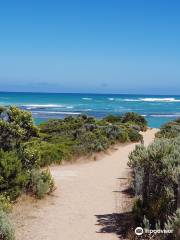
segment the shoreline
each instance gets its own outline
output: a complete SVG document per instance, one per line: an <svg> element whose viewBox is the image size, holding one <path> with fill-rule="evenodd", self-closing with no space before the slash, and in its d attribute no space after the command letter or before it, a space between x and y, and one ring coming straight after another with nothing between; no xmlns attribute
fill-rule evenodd
<svg viewBox="0 0 180 240"><path fill-rule="evenodd" d="M82 114L87 114L88 116L92 116L99 119L111 114L116 115L121 115L128 111L136 112L141 115L147 117L145 118L149 121L149 125L153 127L159 127L166 122L173 120L178 117L180 117L179 110L178 110L180 99L180 95L165 95L157 94L153 95L149 94L112 94L74 93L43 93L35 92L37 93L27 92L0 92L1 105L5 106L14 105L19 107L24 110L30 111L33 115L35 121L37 125L50 119L56 118L61 119L67 116ZM171 107L168 106L171 104Z"/></svg>

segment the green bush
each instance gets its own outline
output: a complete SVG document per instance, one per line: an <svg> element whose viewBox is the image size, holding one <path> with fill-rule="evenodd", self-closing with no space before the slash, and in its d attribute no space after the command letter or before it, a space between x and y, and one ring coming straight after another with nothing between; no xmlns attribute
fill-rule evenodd
<svg viewBox="0 0 180 240"><path fill-rule="evenodd" d="M81 128L85 121L85 120L82 119L77 117L78 118L69 117L62 120L60 119L50 120L46 123L41 124L40 127L42 133L47 133L53 135L53 134L64 135L69 135L73 136L73 132L76 130Z"/></svg>
<svg viewBox="0 0 180 240"><path fill-rule="evenodd" d="M56 144L53 144L45 142L41 142L39 145L40 155L41 156L40 161L40 166L47 166L53 163L57 163L60 164L62 160L62 154L60 150Z"/></svg>
<svg viewBox="0 0 180 240"><path fill-rule="evenodd" d="M39 147L37 143L39 142L35 141L30 141L32 142L27 142L20 145L19 150L17 153L21 161L23 169L30 170L33 168L38 167L40 162L40 157L41 159Z"/></svg>
<svg viewBox="0 0 180 240"><path fill-rule="evenodd" d="M107 116L102 119L110 123L121 123L122 119L122 116L110 115Z"/></svg>
<svg viewBox="0 0 180 240"><path fill-rule="evenodd" d="M143 139L143 138L141 134L136 130L132 128L129 128L128 132L128 136L131 142L137 142L141 141L142 143Z"/></svg>
<svg viewBox="0 0 180 240"><path fill-rule="evenodd" d="M33 120L32 115L30 112L22 110L14 106L12 106L6 109L6 110L8 118L8 122L13 123L14 123L20 127L24 132L23 137L23 141L27 141L31 138L33 137L37 137L38 135L38 128L34 125L34 121Z"/></svg>
<svg viewBox="0 0 180 240"><path fill-rule="evenodd" d="M120 142L137 141L142 140L142 137L139 133L140 130L145 127L146 121L142 117L137 114L130 113L123 116L115 116L111 115L99 120L85 115L81 115L77 117L73 117L71 116L64 119L56 120L50 120L47 122L40 125L40 134L41 138L45 143L38 144L41 152L42 152L41 163L41 167L53 163L60 163L63 159L67 160L77 156L94 152L103 151L105 150L112 144ZM130 123L133 119L135 122ZM123 118L124 123L121 122Z"/></svg>
<svg viewBox="0 0 180 240"><path fill-rule="evenodd" d="M25 133L25 131L18 126L18 125L14 123L10 123L0 119L0 148L1 148L5 151L12 150L18 147L21 142L22 142L23 136Z"/></svg>
<svg viewBox="0 0 180 240"><path fill-rule="evenodd" d="M99 131L95 131L97 132L86 132L82 135L80 136L79 141L80 142L79 145L82 145L84 150L84 153L89 152L89 153L94 152L102 151L108 148L109 144L107 138Z"/></svg>
<svg viewBox="0 0 180 240"><path fill-rule="evenodd" d="M0 192L5 193L10 196L11 199L15 199L20 193L23 187L26 185L27 181L27 176L22 170L22 164L20 160L15 152L5 152L2 150L0 150Z"/></svg>
<svg viewBox="0 0 180 240"><path fill-rule="evenodd" d="M9 197L2 194L0 194L0 212L1 210L7 213L9 213L12 209L12 205Z"/></svg>
<svg viewBox="0 0 180 240"><path fill-rule="evenodd" d="M174 240L180 238L180 213L177 209L178 201L178 188L180 172L180 120L178 119L162 126L160 130L156 135L156 140L146 148L142 145L136 146L135 150L129 155L129 165L133 170L133 186L134 192L138 199L134 203L133 211L136 223L138 225L144 226L145 222L149 224L149 228L174 230L173 234L159 235L159 239Z"/></svg>
<svg viewBox="0 0 180 240"><path fill-rule="evenodd" d="M12 200L16 199L20 194L24 190L30 185L30 174L32 170L41 166L44 160L48 165L50 162L50 158L52 158L51 162L57 162L57 160L61 159L62 152L59 149L55 144L45 143L40 137L38 128L34 125L32 116L29 112L21 110L16 107L4 107L0 109L0 192L4 196L0 195L0 207L4 212L8 205L8 197ZM41 197L46 192L50 190L52 182L50 180L50 173L46 171L39 173L39 178L37 178L36 191L37 196ZM6 196L7 198L3 197Z"/></svg>
<svg viewBox="0 0 180 240"><path fill-rule="evenodd" d="M102 128L102 133L105 134L108 140L112 140L112 143L119 142L124 142L128 141L128 134L127 130L120 126L114 125L109 125Z"/></svg>
<svg viewBox="0 0 180 240"><path fill-rule="evenodd" d="M156 135L157 138L174 138L179 136L180 134L180 123L179 119L176 120L163 125L160 129L160 130Z"/></svg>
<svg viewBox="0 0 180 240"><path fill-rule="evenodd" d="M5 240L11 240L15 239L14 232L14 231L8 217L7 213L9 213L12 209L12 205L10 201L10 198L2 194L0 194L0 239Z"/></svg>
<svg viewBox="0 0 180 240"><path fill-rule="evenodd" d="M134 176L133 181L135 192L136 194L141 196L142 200L141 209L141 222L144 216L149 220L151 224L154 228L158 221L161 223L162 227L167 220L168 216L170 216L176 211L177 201L178 177L180 173L180 137L173 140L166 140L168 139L157 140L146 148L140 145L136 146L135 150L130 154L129 159L129 166L132 167Z"/></svg>
<svg viewBox="0 0 180 240"><path fill-rule="evenodd" d="M37 169L33 169L31 172L30 180L29 185L29 191L33 193L36 197L40 199L44 197L47 194L53 191L54 187L54 182L50 172L49 169L42 171L41 171Z"/></svg>
<svg viewBox="0 0 180 240"><path fill-rule="evenodd" d="M140 126L142 131L146 130L147 126L147 122L145 118L142 116L136 113L133 112L129 112L125 114L122 117L122 123L126 123L130 122L135 123L139 126Z"/></svg>
<svg viewBox="0 0 180 240"><path fill-rule="evenodd" d="M143 202L141 198L142 197L136 197L136 200L135 198L133 208L132 210L135 221L135 222L142 223L143 211Z"/></svg>
<svg viewBox="0 0 180 240"><path fill-rule="evenodd" d="M70 158L71 155L70 154L65 146L62 145L64 144L54 144L46 142L42 142L39 144L40 156L40 166L47 166L53 163L60 164L62 161L63 160Z"/></svg>
<svg viewBox="0 0 180 240"><path fill-rule="evenodd" d="M117 137L118 142L124 143L129 141L128 130L127 129L119 128L118 139Z"/></svg>
<svg viewBox="0 0 180 240"><path fill-rule="evenodd" d="M3 109L0 113L0 148L1 148L6 151L8 150L12 150L18 148L20 143L27 141L31 138L34 137L38 136L38 127L34 126L32 117L31 113L19 109L15 107L10 107L8 108L3 108Z"/></svg>
<svg viewBox="0 0 180 240"><path fill-rule="evenodd" d="M39 166L42 167L47 166L53 163L58 164L60 164L62 160L66 160L71 158L71 153L72 149L68 146L68 141L65 145L61 140L61 139L56 138L53 139L51 138L50 142L43 141L39 140L35 140L30 142L28 142L22 145L19 154L22 162L26 169L31 169Z"/></svg>
<svg viewBox="0 0 180 240"><path fill-rule="evenodd" d="M178 209L174 215L170 217L168 217L168 220L166 224L165 225L165 229L168 230L173 230L173 236L171 235L169 239L170 240L179 240L180 238L180 209Z"/></svg>
<svg viewBox="0 0 180 240"><path fill-rule="evenodd" d="M14 230L11 224L7 215L4 211L0 210L0 239L3 240L15 240L15 235Z"/></svg>

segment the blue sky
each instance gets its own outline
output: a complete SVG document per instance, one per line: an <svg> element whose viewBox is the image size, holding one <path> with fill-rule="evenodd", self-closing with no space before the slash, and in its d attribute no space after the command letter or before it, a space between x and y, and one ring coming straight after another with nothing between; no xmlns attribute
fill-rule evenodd
<svg viewBox="0 0 180 240"><path fill-rule="evenodd" d="M0 1L0 91L7 91L83 92L106 93L125 93L180 94L180 2L176 0L93 0L86 1L82 0L20 0Z"/></svg>

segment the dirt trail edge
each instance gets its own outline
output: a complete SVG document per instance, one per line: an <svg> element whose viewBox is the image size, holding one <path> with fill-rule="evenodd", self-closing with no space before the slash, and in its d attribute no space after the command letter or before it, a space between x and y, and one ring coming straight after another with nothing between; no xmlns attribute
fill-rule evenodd
<svg viewBox="0 0 180 240"><path fill-rule="evenodd" d="M123 213L128 201L122 191L127 186L129 171L127 165L129 153L133 150L136 144L127 144L118 147L109 154L105 155L98 160L85 163L77 163L65 166L57 166L50 168L54 177L57 188L53 195L38 201L24 196L15 206L12 215L12 220L15 226L17 240L114 240L119 239L113 224L115 214ZM144 133L144 142L146 146L153 140L156 129L151 129Z"/></svg>

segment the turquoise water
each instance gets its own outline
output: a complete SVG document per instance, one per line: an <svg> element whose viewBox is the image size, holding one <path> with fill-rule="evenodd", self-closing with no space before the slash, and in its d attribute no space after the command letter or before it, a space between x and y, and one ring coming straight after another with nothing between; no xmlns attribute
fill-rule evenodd
<svg viewBox="0 0 180 240"><path fill-rule="evenodd" d="M37 124L52 118L62 118L69 115L73 115L74 116L83 113L100 118L105 116L108 114L116 114L116 115L131 111L136 112L146 117L149 123L149 127L159 127L166 122L174 119L180 117L180 96L166 95L132 95L96 94L77 94L43 93L6 93L2 92L0 95L0 105L16 105L23 109L27 110L32 112L34 119Z"/></svg>

